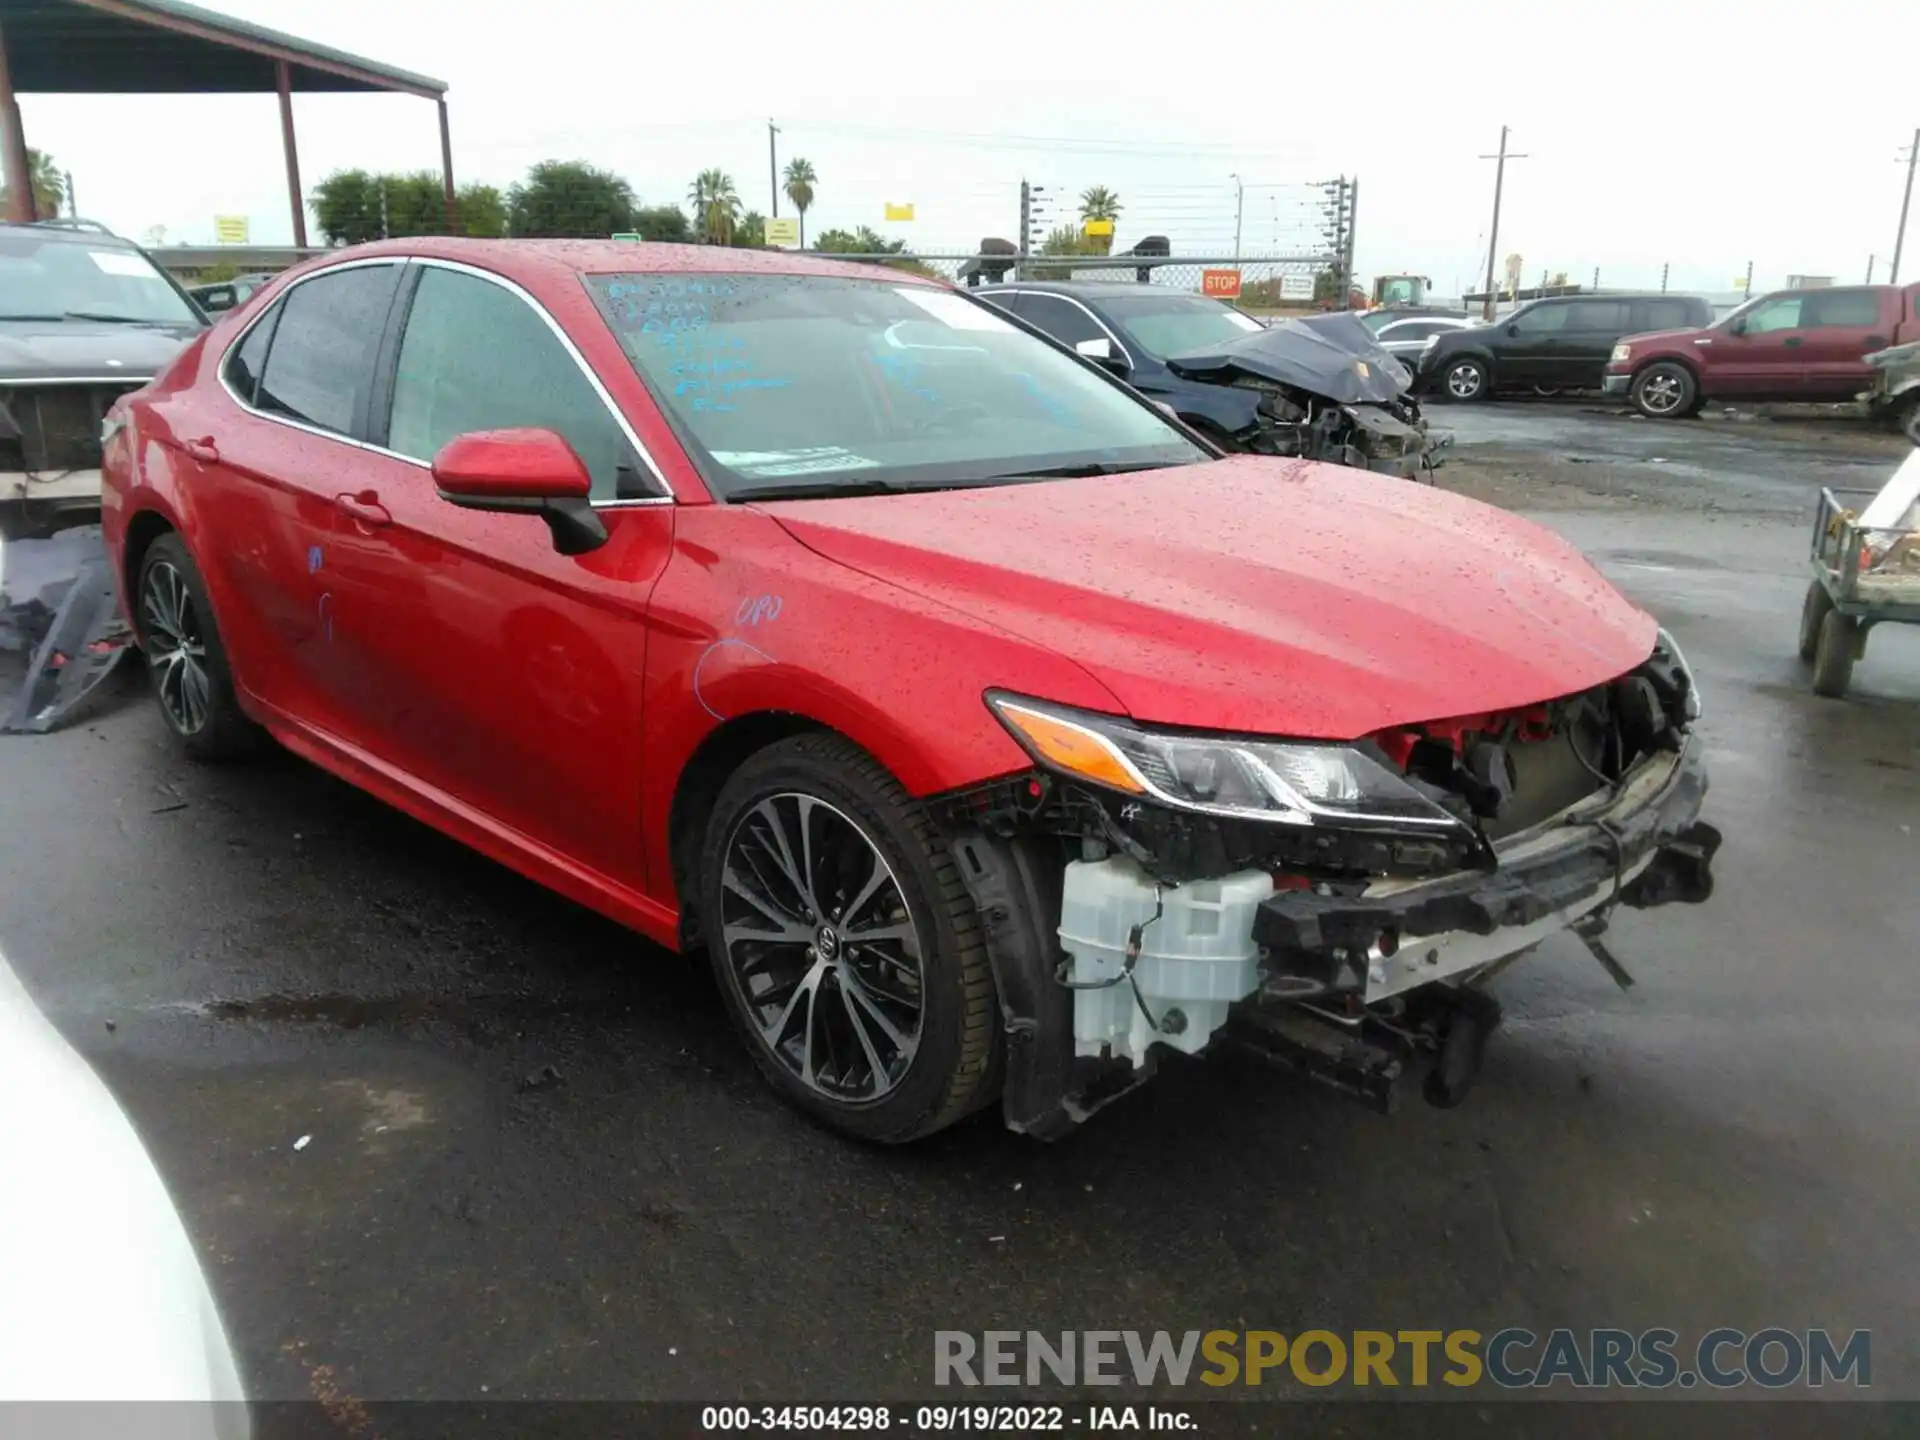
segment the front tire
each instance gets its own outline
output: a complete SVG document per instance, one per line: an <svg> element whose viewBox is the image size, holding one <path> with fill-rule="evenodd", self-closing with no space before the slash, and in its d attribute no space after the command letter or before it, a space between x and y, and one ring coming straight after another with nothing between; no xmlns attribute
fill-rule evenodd
<svg viewBox="0 0 1920 1440"><path fill-rule="evenodd" d="M730 1015L765 1077L790 1104L828 1126L859 1138L887 1143L909 1142L943 1128L990 1101L998 1074L999 1029L991 972L976 912L934 820L877 761L838 735L807 734L780 741L752 756L726 781L710 815L700 863L701 915L707 949Z"/></svg>
<svg viewBox="0 0 1920 1440"><path fill-rule="evenodd" d="M1486 399L1490 389L1490 376L1484 363L1471 357L1442 363L1442 390L1449 400L1458 403L1471 403Z"/></svg>
<svg viewBox="0 0 1920 1440"><path fill-rule="evenodd" d="M1634 378L1630 391L1630 400L1637 411L1648 418L1659 419L1681 418L1697 413L1698 386L1694 376L1684 365L1671 362L1658 362L1640 371Z"/></svg>
<svg viewBox="0 0 1920 1440"><path fill-rule="evenodd" d="M186 753L195 760L218 761L240 758L257 751L262 734L244 714L235 695L230 667L201 572L176 532L157 538L142 558L133 612L160 713Z"/></svg>

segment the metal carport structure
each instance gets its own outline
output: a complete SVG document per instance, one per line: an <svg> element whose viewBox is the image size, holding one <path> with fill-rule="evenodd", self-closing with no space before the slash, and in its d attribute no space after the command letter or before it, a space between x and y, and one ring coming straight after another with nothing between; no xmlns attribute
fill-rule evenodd
<svg viewBox="0 0 1920 1440"><path fill-rule="evenodd" d="M307 236L291 101L293 92L382 92L410 94L433 101L437 106L448 229L456 226L445 82L370 61L175 0L0 0L0 129L11 220L35 219L26 143L16 97L28 93L145 94L277 92L295 243L304 249Z"/></svg>

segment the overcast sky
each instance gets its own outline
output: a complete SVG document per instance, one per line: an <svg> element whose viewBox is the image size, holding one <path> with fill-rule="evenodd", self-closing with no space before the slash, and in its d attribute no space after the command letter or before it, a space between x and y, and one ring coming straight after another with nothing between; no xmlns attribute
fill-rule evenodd
<svg viewBox="0 0 1920 1440"><path fill-rule="evenodd" d="M723 6L424 0L229 0L215 9L449 82L455 178L509 185L539 158L583 159L622 172L647 202L681 201L698 169L726 168L750 208L768 210L767 118L778 120L780 156L806 155L821 177L808 231L869 223L930 254L1014 234L1022 177L1064 196L1103 183L1121 195L1120 247L1152 232L1170 235L1176 253L1232 249L1236 172L1245 180L1244 251L1299 243L1309 183L1344 173L1360 177L1358 272L1425 272L1447 293L1484 269L1495 150L1503 122L1526 159L1509 164L1499 252L1521 254L1529 282L1546 269L1607 285L1656 284L1670 262L1674 289L1729 290L1752 260L1757 289L1808 273L1886 277L1905 173L1895 158L1920 122L1912 0L1835 0L1794 16L1725 0L1614 0L1604 5L1358 3L1341 9L1223 0L1187 7L1156 0L981 0L921 9L871 0L734 0ZM72 173L82 211L136 237L164 225L168 241L211 242L215 214L247 214L257 243L291 240L274 97L27 97L21 101L28 138ZM401 96L300 96L294 103L307 184L338 168L438 168L432 105ZM886 201L915 203L912 225L883 225ZM1903 269L1920 279L1920 221Z"/></svg>

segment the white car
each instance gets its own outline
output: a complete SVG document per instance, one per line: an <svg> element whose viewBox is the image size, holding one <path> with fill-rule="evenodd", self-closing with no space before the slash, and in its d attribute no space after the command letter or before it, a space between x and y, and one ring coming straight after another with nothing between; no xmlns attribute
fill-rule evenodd
<svg viewBox="0 0 1920 1440"><path fill-rule="evenodd" d="M226 1334L188 1235L141 1140L109 1090L42 1014L4 958L0 957L0 1193L0 1414L13 1402L176 1402L128 1420L126 1432L198 1440L245 1440L251 1419Z"/></svg>

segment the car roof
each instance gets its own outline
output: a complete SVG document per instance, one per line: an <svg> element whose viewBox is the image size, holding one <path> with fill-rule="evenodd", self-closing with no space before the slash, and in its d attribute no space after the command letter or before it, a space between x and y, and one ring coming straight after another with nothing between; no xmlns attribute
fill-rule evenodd
<svg viewBox="0 0 1920 1440"><path fill-rule="evenodd" d="M0 221L0 234L29 235L49 241L79 244L94 248L118 248L132 250L140 249L134 243L101 227L95 228L82 228L92 222L69 223L62 221L42 221L30 222Z"/></svg>
<svg viewBox="0 0 1920 1440"><path fill-rule="evenodd" d="M1624 292L1609 291L1557 296L1540 297L1526 303L1530 305L1574 303L1582 301L1644 301L1673 300L1706 303L1698 296L1676 292Z"/></svg>
<svg viewBox="0 0 1920 1440"><path fill-rule="evenodd" d="M803 252L601 239L475 239L460 237L410 237L327 251L320 264L332 264L342 259L415 256L475 264L513 278L562 278L581 275L633 273L812 275L872 280L878 271L893 283L939 286L945 283L909 271L889 269L872 264L823 259Z"/></svg>
<svg viewBox="0 0 1920 1440"><path fill-rule="evenodd" d="M1155 287L1132 281L1090 281L1016 280L978 287L981 292L1018 289L1051 293L1082 299L1100 299L1133 293L1149 293L1182 295L1197 299L1210 298L1167 287Z"/></svg>

